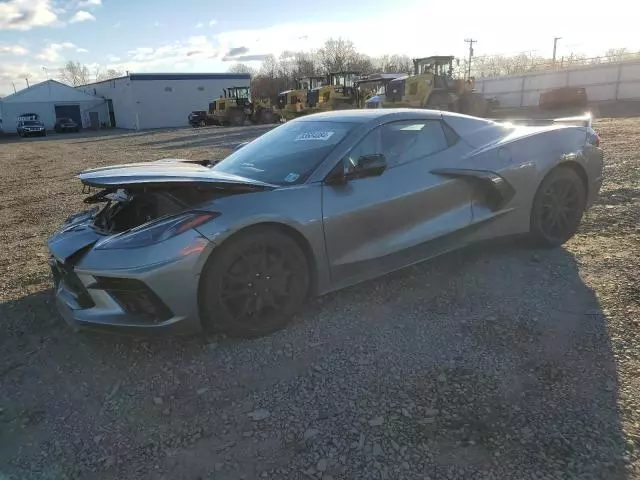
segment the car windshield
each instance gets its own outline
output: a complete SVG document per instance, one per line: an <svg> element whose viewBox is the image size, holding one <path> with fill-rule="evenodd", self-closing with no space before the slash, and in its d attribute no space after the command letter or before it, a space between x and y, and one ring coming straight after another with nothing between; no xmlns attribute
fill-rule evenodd
<svg viewBox="0 0 640 480"><path fill-rule="evenodd" d="M214 170L254 179L263 182L280 185L302 184L329 153L358 124L317 121L293 121L273 129L232 154L213 167Z"/></svg>

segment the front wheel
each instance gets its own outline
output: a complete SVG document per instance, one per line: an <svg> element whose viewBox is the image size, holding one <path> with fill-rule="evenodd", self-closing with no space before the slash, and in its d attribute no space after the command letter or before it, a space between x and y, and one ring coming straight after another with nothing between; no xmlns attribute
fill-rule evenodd
<svg viewBox="0 0 640 480"><path fill-rule="evenodd" d="M300 307L307 296L309 288L309 270L306 256L296 241L289 236L272 228L257 227L245 231L229 239L214 252L205 267L201 281L199 295L203 328L218 331L233 337L257 337L269 334L284 327Z"/></svg>
<svg viewBox="0 0 640 480"><path fill-rule="evenodd" d="M552 171L543 181L539 187L534 199L531 212L530 229L530 237L537 246L548 248L554 248L560 246L574 236L578 229L586 206L586 189L581 178L572 168L560 167Z"/></svg>

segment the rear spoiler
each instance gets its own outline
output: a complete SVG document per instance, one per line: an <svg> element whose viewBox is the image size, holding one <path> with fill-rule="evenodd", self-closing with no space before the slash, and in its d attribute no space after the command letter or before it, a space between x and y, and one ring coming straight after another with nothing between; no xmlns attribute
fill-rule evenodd
<svg viewBox="0 0 640 480"><path fill-rule="evenodd" d="M524 118L513 118L491 119L494 121L499 123L519 125L537 126L561 124L577 126L592 127L593 118L590 112L580 116L567 117L548 119Z"/></svg>

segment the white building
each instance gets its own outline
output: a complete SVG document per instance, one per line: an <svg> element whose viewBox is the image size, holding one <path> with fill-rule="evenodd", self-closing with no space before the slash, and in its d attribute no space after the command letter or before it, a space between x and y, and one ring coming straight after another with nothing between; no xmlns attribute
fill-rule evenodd
<svg viewBox="0 0 640 480"><path fill-rule="evenodd" d="M28 113L33 113L37 114L48 130L52 130L57 118L70 118L85 128L99 128L102 124L109 125L109 116L107 102L102 98L91 95L53 80L48 80L19 91L0 100L0 117L2 121L2 130L6 133L15 133L18 116Z"/></svg>
<svg viewBox="0 0 640 480"><path fill-rule="evenodd" d="M222 73L201 73L137 74L132 73L126 76L106 81L75 87L88 94L102 97L108 102L112 125L118 128L133 129L144 129L187 126L189 113L195 110L208 110L209 103L222 95L224 88L237 86L249 88L251 79L250 74Z"/></svg>

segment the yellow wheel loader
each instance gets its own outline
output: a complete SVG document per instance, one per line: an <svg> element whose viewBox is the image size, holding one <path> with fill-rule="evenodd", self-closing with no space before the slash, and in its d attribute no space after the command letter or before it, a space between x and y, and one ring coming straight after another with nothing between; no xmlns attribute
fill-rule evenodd
<svg viewBox="0 0 640 480"><path fill-rule="evenodd" d="M236 86L223 89L223 94L209 105L209 117L214 125L235 126L243 126L246 120L256 124L264 124L277 123L279 120L279 116L272 106L270 100L266 99L262 99L255 102L251 101L251 94L250 87L234 87Z"/></svg>
<svg viewBox="0 0 640 480"><path fill-rule="evenodd" d="M313 89L320 87L326 79L324 76L310 76L296 79L296 88L279 93L278 97L277 108L278 113L285 119L290 119L310 113L308 102L308 93Z"/></svg>
<svg viewBox="0 0 640 480"><path fill-rule="evenodd" d="M354 85L356 90L357 100L357 108L364 108L366 101L373 97L379 97L379 99L383 101L386 96L386 89L391 80L406 75L402 73L390 73L382 72L361 77L355 81Z"/></svg>
<svg viewBox="0 0 640 480"><path fill-rule="evenodd" d="M365 108L418 108L446 110L481 117L486 117L490 115L492 110L492 104L474 90L475 83L473 78L466 80L453 78L453 56L433 56L413 60L414 66L414 74L396 78L388 82L384 99L380 96L370 98L365 103Z"/></svg>
<svg viewBox="0 0 640 480"><path fill-rule="evenodd" d="M322 111L355 108L357 105L357 96L355 84L360 76L360 72L351 71L329 73L327 84L315 88L309 91L307 98L307 103L310 109L315 112Z"/></svg>

